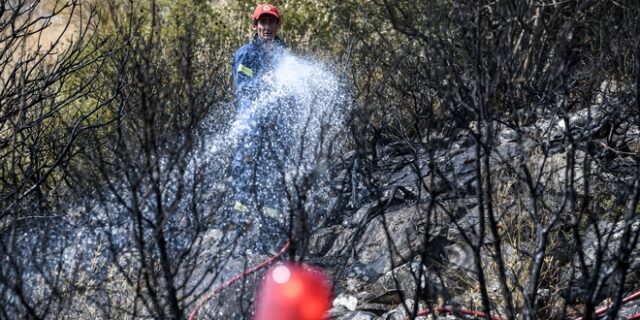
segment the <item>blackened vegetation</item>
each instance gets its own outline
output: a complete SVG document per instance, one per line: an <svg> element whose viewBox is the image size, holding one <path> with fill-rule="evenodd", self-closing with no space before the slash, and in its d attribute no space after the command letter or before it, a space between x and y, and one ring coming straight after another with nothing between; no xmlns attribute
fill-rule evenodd
<svg viewBox="0 0 640 320"><path fill-rule="evenodd" d="M215 103L220 103L228 85L222 57L202 45L213 38L202 39L190 28L177 29L173 43L167 44L161 34L161 18L154 2L141 14L132 7L89 3L22 1L3 1L0 8L2 85L0 134L2 153L0 231L2 237L0 279L2 297L1 318L127 318L180 319L186 317L186 308L210 286L225 257L213 241L205 242L205 228L220 205L215 199L215 190L202 188L204 162L190 165L201 150L196 134L203 119ZM61 20L64 27L74 26L73 30L64 30L53 42L43 40ZM193 272L198 264L207 265L200 272Z"/></svg>
<svg viewBox="0 0 640 320"><path fill-rule="evenodd" d="M424 303L423 307L444 304L472 307L508 318L564 318L570 315L593 318L592 312L607 299L612 305L607 314L610 318L620 312L621 298L638 289L638 193L640 186L638 166L638 99L639 51L637 14L640 8L633 2L570 1L562 3L546 3L533 1L427 2L380 0L384 14L370 13L379 24L372 38L362 38L360 48L384 48L363 53L362 61L371 61L367 86L354 86L361 112L357 113L354 140L359 150L348 163L364 163L357 176L349 175L367 189L371 206L363 219L361 210L347 220L346 226L380 219L386 227L391 261L398 262L372 273L393 278L404 299ZM416 211L406 219L420 218L423 241L402 241L415 230L408 227L400 234L396 225L389 225L389 215L402 215L405 209ZM368 239L353 243L353 261L367 261ZM427 269L417 268L408 276L401 267L420 260ZM416 315L421 306L405 304L408 314ZM405 283L408 277L417 280L410 291ZM350 283L345 291L364 290ZM400 198L404 205L390 205L389 201ZM414 245L410 253L400 246ZM363 191L351 189L352 196ZM462 270L451 272L457 264ZM460 251L465 258L460 264Z"/></svg>
<svg viewBox="0 0 640 320"><path fill-rule="evenodd" d="M336 59L336 71L349 85L352 111L344 153L332 149L313 171L303 167L289 172L289 232L298 238L293 259L315 262L333 275L335 293L356 299L355 309L337 306L332 312L338 318L362 315L413 317L424 308L445 305L472 308L506 318L545 319L583 316L590 320L598 307L608 304L607 318L630 314L621 298L639 289L640 109L640 4L635 1L410 1L376 0L360 7L350 2L319 0L315 8L284 0L305 15L317 17L319 34L309 38L303 26L288 23L290 42ZM96 4L58 3L44 11L39 1L0 1L0 295L0 318L130 318L183 319L211 288L270 254L244 250L243 242L265 242L264 238L247 239L238 226L223 223L229 218L229 190L224 181L210 178L228 176L228 158L211 151L206 137L224 130L233 109L228 58L242 42L243 19L229 29L205 2L182 3L170 10L153 1ZM248 318L257 275L237 284L201 309L201 318ZM43 40L54 21L63 30L73 27L73 36ZM291 9L291 21L303 20Z"/></svg>

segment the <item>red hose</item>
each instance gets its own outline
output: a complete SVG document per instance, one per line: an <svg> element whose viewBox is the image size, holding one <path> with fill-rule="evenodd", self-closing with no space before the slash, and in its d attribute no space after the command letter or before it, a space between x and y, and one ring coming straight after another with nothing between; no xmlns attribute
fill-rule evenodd
<svg viewBox="0 0 640 320"><path fill-rule="evenodd" d="M485 319L486 315L483 311L471 310L463 308L456 308L448 306L444 306L442 307L428 308L423 310L416 314L416 316L425 316L429 314L435 313L439 313L460 314L472 316ZM622 301L622 305L635 300L640 299L640 290L626 297ZM594 316L601 316L607 312L610 308L610 306L606 306L595 311ZM639 313L626 317L627 320L640 320L640 313ZM491 316L490 319L495 320L504 320L506 319L496 316ZM584 320L580 317L574 320Z"/></svg>
<svg viewBox="0 0 640 320"><path fill-rule="evenodd" d="M265 267L284 254L288 250L291 243L290 239L281 250L275 255L250 269L246 270L225 282L201 299L194 309L192 311L188 320L195 320L198 312L205 303L221 291L240 279L244 278ZM483 311L471 310L463 308L457 308L449 306L441 306L443 307L428 308L420 311L416 316L425 316L429 314L436 313L462 314L481 318L485 318L487 315ZM622 305L635 300L640 299L640 290L622 299ZM594 316L600 316L606 313L610 308L610 306L606 306L595 311ZM628 320L640 320L640 313L638 313L625 318ZM490 319L495 320L505 320L504 318L496 316L491 316ZM580 317L574 320L584 320Z"/></svg>
<svg viewBox="0 0 640 320"><path fill-rule="evenodd" d="M281 250L275 255L257 265L252 268L246 270L225 282L221 285L213 290L199 301L195 308L192 311L190 315L189 320L195 320L198 312L204 304L214 296L224 289L228 287L235 282L243 278L248 276L272 263L275 260L284 254L288 250L291 243L290 239Z"/></svg>
<svg viewBox="0 0 640 320"><path fill-rule="evenodd" d="M416 314L416 316L425 316L429 314L436 313L462 314L476 317L481 318L485 318L486 316L485 312L475 310L471 310L463 308L457 308L449 306L443 306L441 307L436 307L432 309L430 308L425 309ZM506 319L496 316L491 316L491 320L504 320Z"/></svg>
<svg viewBox="0 0 640 320"><path fill-rule="evenodd" d="M626 297L622 300L622 305L634 300L640 299L640 291L638 291ZM609 305L596 310L593 315L597 317L603 315L610 309L611 305ZM640 319L640 314L636 314L626 318L629 320L630 319ZM583 320L583 316L575 319L576 320Z"/></svg>

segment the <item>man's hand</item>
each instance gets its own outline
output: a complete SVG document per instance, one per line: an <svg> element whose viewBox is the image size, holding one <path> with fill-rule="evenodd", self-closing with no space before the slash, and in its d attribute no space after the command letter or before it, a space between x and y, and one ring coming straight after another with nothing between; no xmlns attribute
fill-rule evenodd
<svg viewBox="0 0 640 320"><path fill-rule="evenodd" d="M275 85L272 71L268 71L268 72L264 74L261 78L262 82L270 87L272 87Z"/></svg>

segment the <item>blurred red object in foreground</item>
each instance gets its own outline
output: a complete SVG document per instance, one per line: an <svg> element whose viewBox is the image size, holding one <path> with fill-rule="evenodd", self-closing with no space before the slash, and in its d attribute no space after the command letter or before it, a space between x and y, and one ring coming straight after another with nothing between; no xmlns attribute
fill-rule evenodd
<svg viewBox="0 0 640 320"><path fill-rule="evenodd" d="M270 268L262 282L257 298L255 320L322 320L330 305L330 293L329 282L320 270L303 264L285 263Z"/></svg>

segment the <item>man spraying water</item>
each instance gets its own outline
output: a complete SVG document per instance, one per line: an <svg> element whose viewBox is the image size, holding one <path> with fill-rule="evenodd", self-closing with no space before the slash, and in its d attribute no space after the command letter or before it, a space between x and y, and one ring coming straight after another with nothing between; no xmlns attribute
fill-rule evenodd
<svg viewBox="0 0 640 320"><path fill-rule="evenodd" d="M258 234L253 233L255 228L240 228L244 233L239 247L242 254L252 254L247 248L253 247L263 254L270 250L269 243L281 243L274 248L281 248L277 254L250 269L245 270L218 286L200 301L189 317L194 320L200 307L223 289L266 266L286 253L295 258L295 251L305 247L306 237L313 232L310 227L325 210L314 205L326 202L324 171L326 162L331 158L334 148L339 148L345 140L339 136L344 126L344 116L348 110L348 97L341 83L329 67L314 60L289 54L283 41L276 37L281 25L280 11L272 4L261 4L253 11L251 27L254 32L252 41L239 49L233 59L232 72L236 87L237 107L236 119L222 138L214 139L214 151L232 145L233 157L231 165L234 197L231 222L235 224L253 224L258 219ZM275 266L266 273L256 298L255 319L322 320L331 301L331 288L328 278L319 270L302 263L284 263ZM288 221L284 215L285 210L290 213ZM289 228L282 228L286 222Z"/></svg>
<svg viewBox="0 0 640 320"><path fill-rule="evenodd" d="M312 218L321 215L308 216L306 210L313 207L314 201L323 199L325 193L322 188L323 165L333 150L346 139L336 139L341 130L347 105L346 91L329 66L311 59L290 54L282 40L277 36L282 22L281 14L276 7L270 4L260 4L253 10L251 27L254 32L252 40L237 51L232 62L232 72L236 87L237 107L236 117L228 137L233 147L233 157L231 163L231 183L233 191L231 222L248 235L249 244L254 242L269 251L264 245L266 238L276 243L279 236L291 237L301 229L303 223L313 224ZM256 237L253 231L258 231L264 237Z"/></svg>
<svg viewBox="0 0 640 320"><path fill-rule="evenodd" d="M238 131L238 146L231 164L235 203L234 210L243 216L252 210L276 219L282 212L284 193L284 169L283 160L287 144L286 126L281 109L285 107L287 99L274 99L269 97L274 85L273 69L283 60L287 45L277 36L280 26L280 12L275 6L265 3L257 6L253 12L251 28L254 32L252 41L239 49L234 56L232 66L238 104L236 120ZM238 219L247 219L246 215Z"/></svg>

